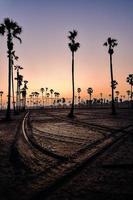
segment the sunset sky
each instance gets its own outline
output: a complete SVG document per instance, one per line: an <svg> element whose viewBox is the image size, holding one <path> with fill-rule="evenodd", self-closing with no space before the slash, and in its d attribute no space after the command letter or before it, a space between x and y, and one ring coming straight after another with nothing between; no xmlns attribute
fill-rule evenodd
<svg viewBox="0 0 133 200"><path fill-rule="evenodd" d="M87 97L86 89L91 86L94 90L93 96L98 97L101 91L106 98L110 92L110 80L109 57L107 48L103 46L103 44L109 36L118 40L118 45L115 49L113 59L114 79L118 81L118 85L117 90L119 90L121 95L125 95L130 86L126 83L126 78L129 73L133 73L133 0L25 0L21 1L15 0L0 0L0 23L2 23L5 17L9 17L18 22L18 23L23 29L23 33L21 34L22 42L21 46L19 42L14 40L16 53L19 57L19 61L15 64L20 65L24 68L22 72L24 79L28 80L29 93L32 91L39 91L41 87L45 87L52 88L56 91L60 92L62 97L71 97L71 53L68 47L68 31L75 29L78 31L77 41L82 45L75 55L75 88L77 91L77 87L81 87L82 91L81 97ZM5 97L7 94L7 72L8 66L6 54L6 37L0 36L0 90L4 91Z"/></svg>

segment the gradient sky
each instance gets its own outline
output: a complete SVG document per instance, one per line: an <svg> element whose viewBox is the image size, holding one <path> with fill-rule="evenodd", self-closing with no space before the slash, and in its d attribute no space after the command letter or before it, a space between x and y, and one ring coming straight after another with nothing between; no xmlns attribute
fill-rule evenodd
<svg viewBox="0 0 133 200"><path fill-rule="evenodd" d="M68 47L68 40L67 36L69 30L77 29L78 33L77 41L81 42L81 47L77 52L75 56L75 87L81 87L82 91L82 96L87 96L86 91L87 87L92 87L94 90L94 96L98 97L101 92L107 97L110 92L110 80L109 57L107 49L103 44L109 36L118 39L118 45L115 49L115 52L113 57L114 77L118 82L119 84L117 88L122 95L126 94L126 90L130 88L126 82L126 78L129 73L133 73L133 0L25 0L21 1L15 0L0 0L0 23L2 23L5 17L9 17L18 22L19 25L23 27L23 32L21 36L23 43L20 45L18 41L14 41L15 43L16 54L19 56L19 61L15 64L20 65L24 68L22 72L24 79L29 80L29 93L32 91L39 91L41 87L45 87L52 88L61 93L61 96L71 96L71 53ZM0 90L4 90L5 96L7 93L7 74L6 39L0 37Z"/></svg>

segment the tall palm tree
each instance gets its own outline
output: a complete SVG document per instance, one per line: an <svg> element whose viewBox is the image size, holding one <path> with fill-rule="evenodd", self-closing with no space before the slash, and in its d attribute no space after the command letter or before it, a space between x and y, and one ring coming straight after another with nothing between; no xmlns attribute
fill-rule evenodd
<svg viewBox="0 0 133 200"><path fill-rule="evenodd" d="M72 53L72 103L70 113L69 112L68 117L73 118L74 116L74 95L75 97L74 92L74 54L78 49L80 47L80 43L76 42L75 43L75 39L78 33L76 30L72 30L74 31L69 31L69 35L68 37L70 41L70 43L68 43L68 45Z"/></svg>
<svg viewBox="0 0 133 200"><path fill-rule="evenodd" d="M3 91L0 91L0 101L1 111L2 109L2 99Z"/></svg>
<svg viewBox="0 0 133 200"><path fill-rule="evenodd" d="M11 69L12 73L11 71L12 81L12 90L13 104L13 109L15 114L16 112L15 104L15 100L14 87L14 69L13 71L14 67L13 69L14 64L14 60L18 61L16 60L18 60L18 56L15 55L15 51L12 51L12 57L11 55L12 63L12 68Z"/></svg>
<svg viewBox="0 0 133 200"><path fill-rule="evenodd" d="M87 89L87 93L88 93L90 97L89 101L91 106L91 102L92 100L91 99L93 91L93 89L91 87Z"/></svg>
<svg viewBox="0 0 133 200"><path fill-rule="evenodd" d="M17 36L21 34L22 30L22 29L17 23L12 20L8 18L5 18L3 23L1 24L0 25L0 35L5 36L3 35L7 34L7 44L8 52L7 50L8 56L8 98L7 107L6 118L9 119L10 119L11 102L11 83L12 67L12 53L14 44L13 43L13 38L15 38L19 40L21 44L21 39Z"/></svg>
<svg viewBox="0 0 133 200"><path fill-rule="evenodd" d="M22 70L23 68L21 66L17 65L15 66L14 67L14 68L17 72L17 77L14 79L17 80L17 85L16 98L16 110L19 111L20 109L20 86L22 85L23 77L23 76L19 74L19 70Z"/></svg>
<svg viewBox="0 0 133 200"><path fill-rule="evenodd" d="M110 56L110 68L111 78L111 82L112 96L112 113L113 115L116 114L115 104L114 99L114 90L116 86L117 82L113 79L113 73L112 60L112 56L114 52L114 50L113 50L116 45L117 47L117 43L118 44L116 39L113 39L109 37L107 40L108 41L104 43L104 46L108 46L109 47L108 52Z"/></svg>
<svg viewBox="0 0 133 200"><path fill-rule="evenodd" d="M78 104L80 104L80 98L81 88L77 88L78 98Z"/></svg>
<svg viewBox="0 0 133 200"><path fill-rule="evenodd" d="M131 96L131 100L132 102L133 93L132 89L133 85L133 74L129 74L128 78L127 76L127 82L131 85L130 96L131 94L130 98Z"/></svg>
<svg viewBox="0 0 133 200"><path fill-rule="evenodd" d="M42 98L43 106L44 108L44 95L43 95L45 90L46 89L42 88L40 90L42 94Z"/></svg>

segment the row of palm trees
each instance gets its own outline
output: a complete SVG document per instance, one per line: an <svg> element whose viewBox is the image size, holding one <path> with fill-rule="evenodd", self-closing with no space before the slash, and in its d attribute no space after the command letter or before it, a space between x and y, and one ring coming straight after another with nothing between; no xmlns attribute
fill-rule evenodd
<svg viewBox="0 0 133 200"><path fill-rule="evenodd" d="M48 100L49 102L49 96L51 99L51 105L53 104L52 102L53 96L54 94L55 100L56 101L57 101L60 95L60 93L58 92L54 92L53 88L52 90L51 88L48 92L48 87L44 87L46 88L40 88L41 95L42 100L42 104L43 108L45 103L45 105L49 105L49 104ZM36 92L32 92L29 96L30 98L30 102L33 102L33 104L38 104L39 102L38 98L40 94L40 93L39 93L35 91Z"/></svg>
<svg viewBox="0 0 133 200"><path fill-rule="evenodd" d="M18 58L15 54L14 47L14 38L19 40L20 44L21 43L23 42L19 36L22 32L22 28L15 22L9 18L5 18L3 23L1 24L0 25L0 35L4 36L5 35L6 35L7 41L7 46L8 52L7 50L8 64L8 98L7 107L6 118L10 120L11 102L11 87L12 85L13 101L14 108L15 110L14 90L14 81L13 72L14 60L18 60ZM69 33L68 37L69 41L68 45L71 52L72 60L72 102L70 111L68 115L68 117L74 118L74 99L75 95L74 74L74 59L75 53L78 49L80 47L80 43L75 41L78 33L76 30L72 30L74 31L69 31ZM107 46L110 59L110 67L111 83L112 113L112 114L116 114L115 104L114 97L114 90L116 89L117 81L113 79L113 74L112 57L114 53L114 49L118 44L116 39L113 39L109 37L105 43L104 42L104 46ZM17 69L17 78L16 76L17 84L17 93L16 106L19 110L20 98L20 87L23 79L22 75L19 74L19 70L22 69L20 66L14 67L16 71ZM132 94L133 78L133 74L131 74L127 77L127 81L131 86L131 101L132 99ZM42 98L43 100L44 98L44 90L48 96L51 94L52 97L54 91L51 88L50 93L47 92L48 88L41 88ZM26 99L27 81L24 81L24 87L22 90L22 94L23 98ZM90 96L90 100L91 100L91 96L93 92L93 88L88 88L87 91ZM80 89L78 89L78 93L80 94ZM35 95L35 93L34 93L30 95ZM26 101L24 99L24 104L25 102Z"/></svg>
<svg viewBox="0 0 133 200"><path fill-rule="evenodd" d="M22 105L23 103L23 108L25 108L26 96L26 90L28 89L27 85L28 81L24 80L24 86L20 91L21 84L22 86L23 77L24 76L20 75L19 70L23 69L22 67L17 65L16 67L13 62L18 60L18 56L15 55L14 44L14 39L20 40L18 41L21 43L23 42L19 36L22 32L22 28L15 22L12 20L8 18L5 18L3 23L1 24L0 25L0 35L5 36L6 36L7 40L7 46L8 68L8 93L7 98L8 96L7 104L6 119L9 120L10 120L11 114L11 93L12 91L13 105L14 112L21 110L20 109L21 96L20 98L21 94L23 99ZM18 71L17 72L17 76L15 79L17 82L16 102L16 106L15 103L15 99L14 82L14 70Z"/></svg>
<svg viewBox="0 0 133 200"><path fill-rule="evenodd" d="M114 115L116 114L115 101L114 94L114 90L115 90L118 83L115 79L114 81L113 74L112 57L114 53L114 46L115 48L118 44L116 39L112 39L110 36L105 43L103 45L107 47L108 47L108 51L110 60L110 66L111 84L111 98L112 98L111 102L112 114ZM80 43L76 42L75 39L78 33L76 30L72 30L74 31L69 31L69 35L68 37L70 41L70 43L68 43L68 45L72 53L72 103L71 110L68 116L69 117L73 118L74 116L74 54L78 49L80 47ZM127 82L131 85L131 89L130 93L128 90L128 95L131 95L131 100L132 102L133 91L132 93L133 79L133 74L129 74L128 78L127 76ZM88 88L87 91L90 96L90 103L91 101L91 96L93 92L93 90L92 88ZM78 90L79 95L78 96L80 102L80 94L81 90L79 87Z"/></svg>

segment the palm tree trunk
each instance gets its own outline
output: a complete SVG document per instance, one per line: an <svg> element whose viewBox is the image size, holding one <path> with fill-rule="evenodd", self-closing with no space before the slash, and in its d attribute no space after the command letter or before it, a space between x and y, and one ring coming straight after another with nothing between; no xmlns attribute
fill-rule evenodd
<svg viewBox="0 0 133 200"><path fill-rule="evenodd" d="M132 100L132 95L133 97L132 92L132 83L131 86L131 102Z"/></svg>
<svg viewBox="0 0 133 200"><path fill-rule="evenodd" d="M7 104L6 119L9 120L10 120L11 116L11 61L12 63L11 55L11 51L9 48L8 53L8 58L9 56L8 65L8 100Z"/></svg>
<svg viewBox="0 0 133 200"><path fill-rule="evenodd" d="M0 96L0 101L1 111L2 109L2 93Z"/></svg>
<svg viewBox="0 0 133 200"><path fill-rule="evenodd" d="M14 91L14 82L13 69L13 64L12 67L12 89L13 101L13 108L15 114L15 104Z"/></svg>
<svg viewBox="0 0 133 200"><path fill-rule="evenodd" d="M114 98L114 94L113 81L113 74L112 61L112 54L110 54L110 66L111 78L111 82L112 96L112 113L113 115L116 114L115 105Z"/></svg>
<svg viewBox="0 0 133 200"><path fill-rule="evenodd" d="M18 98L19 94L19 84L18 80L19 76L19 70L17 68L17 85L16 98L16 110L19 111L19 96Z"/></svg>
<svg viewBox="0 0 133 200"><path fill-rule="evenodd" d="M71 110L68 116L70 117L74 117L74 52L72 52L72 101Z"/></svg>
<svg viewBox="0 0 133 200"><path fill-rule="evenodd" d="M90 95L90 108L91 106L91 93Z"/></svg>

